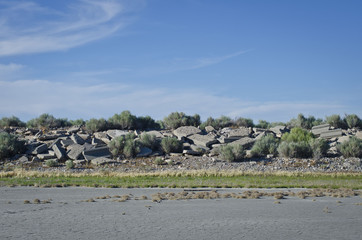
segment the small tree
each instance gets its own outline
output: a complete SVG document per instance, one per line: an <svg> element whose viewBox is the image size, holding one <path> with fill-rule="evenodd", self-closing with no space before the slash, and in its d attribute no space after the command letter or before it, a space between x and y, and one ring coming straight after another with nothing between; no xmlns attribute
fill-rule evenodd
<svg viewBox="0 0 362 240"><path fill-rule="evenodd" d="M237 161L242 160L246 153L242 145L238 144L233 145L229 144L230 145L221 146L219 150L219 154L222 159L227 161L229 162L233 162Z"/></svg>
<svg viewBox="0 0 362 240"><path fill-rule="evenodd" d="M107 123L105 119L103 118L97 119L93 118L87 121L86 122L85 127L87 131L94 133L94 132L103 131L107 129Z"/></svg>
<svg viewBox="0 0 362 240"><path fill-rule="evenodd" d="M175 138L171 137L166 137L161 140L161 146L162 150L166 153L170 153L173 152L178 153L182 152L183 148L183 146L182 142Z"/></svg>
<svg viewBox="0 0 362 240"><path fill-rule="evenodd" d="M25 148L24 146L25 142L23 141L18 140L17 136L5 132L1 132L0 135L0 160L4 160L5 158L15 156L13 155L18 154L24 152Z"/></svg>
<svg viewBox="0 0 362 240"><path fill-rule="evenodd" d="M362 140L355 137L351 137L349 140L338 145L337 146L338 151L345 157L347 158L350 157L355 157L359 158L362 157Z"/></svg>
<svg viewBox="0 0 362 240"><path fill-rule="evenodd" d="M349 127L347 128L352 128L361 127L361 125L362 123L360 118L355 114L351 114L347 115L346 113L344 120L345 124Z"/></svg>

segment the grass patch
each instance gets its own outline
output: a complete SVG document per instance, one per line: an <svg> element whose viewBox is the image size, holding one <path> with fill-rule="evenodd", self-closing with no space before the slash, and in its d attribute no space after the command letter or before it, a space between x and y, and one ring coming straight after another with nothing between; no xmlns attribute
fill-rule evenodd
<svg viewBox="0 0 362 240"><path fill-rule="evenodd" d="M255 172L225 171L176 171L152 173L121 173L117 172L77 173L55 172L44 172L16 170L8 172L0 172L0 186L26 186L49 187L63 187L72 186L95 187L138 188L158 187L187 188L213 187L216 188L239 188L243 187L250 188L326 188L337 189L341 188L358 189L362 189L362 173L302 173L280 172L267 173Z"/></svg>

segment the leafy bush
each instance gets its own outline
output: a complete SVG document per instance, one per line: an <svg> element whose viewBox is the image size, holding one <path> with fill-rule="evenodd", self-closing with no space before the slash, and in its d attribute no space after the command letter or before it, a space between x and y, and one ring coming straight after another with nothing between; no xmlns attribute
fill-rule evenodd
<svg viewBox="0 0 362 240"><path fill-rule="evenodd" d="M237 144L235 145L228 144L228 145L221 146L219 150L219 154L222 159L228 161L228 162L232 162L242 160L246 153L242 145Z"/></svg>
<svg viewBox="0 0 362 240"><path fill-rule="evenodd" d="M261 128L266 129L270 128L270 123L264 120L259 120L257 125L256 126L257 128Z"/></svg>
<svg viewBox="0 0 362 240"><path fill-rule="evenodd" d="M292 129L290 129L292 130L288 133L283 134L282 139L282 141L289 142L308 142L312 139L314 138L313 134L306 130L297 127Z"/></svg>
<svg viewBox="0 0 362 240"><path fill-rule="evenodd" d="M344 121L345 123L348 127L348 128L352 128L361 127L362 123L361 119L355 114L351 114L349 115L345 115Z"/></svg>
<svg viewBox="0 0 362 240"><path fill-rule="evenodd" d="M14 135L5 132L1 132L0 135L0 160L4 160L5 158L15 156L13 155L18 154L24 152L25 148L24 146L25 142L23 141L18 140L18 138Z"/></svg>
<svg viewBox="0 0 362 240"><path fill-rule="evenodd" d="M240 127L254 127L254 124L252 119L248 118L243 118L241 117L234 120L234 125Z"/></svg>
<svg viewBox="0 0 362 240"><path fill-rule="evenodd" d="M23 122L18 118L14 116L13 116L9 118L5 117L2 117L4 118L0 119L0 127L4 128L5 127L25 127L26 124Z"/></svg>
<svg viewBox="0 0 362 240"><path fill-rule="evenodd" d="M142 134L140 138L140 142L142 145L151 149L154 150L158 147L158 143L155 135L153 134L149 134L146 133Z"/></svg>
<svg viewBox="0 0 362 240"><path fill-rule="evenodd" d="M69 120L70 125L73 126L78 126L85 125L85 121L82 119L78 119L74 120Z"/></svg>
<svg viewBox="0 0 362 240"><path fill-rule="evenodd" d="M220 118L215 119L211 117L208 118L205 122L200 125L200 128L203 129L207 126L211 126L215 128L216 129L220 129L225 127L229 127L232 126L233 122L230 117L225 116L221 116Z"/></svg>
<svg viewBox="0 0 362 240"><path fill-rule="evenodd" d="M95 132L102 131L106 130L108 126L106 120L103 118L97 119L93 118L89 120L87 120L85 126L86 130L93 133Z"/></svg>
<svg viewBox="0 0 362 240"><path fill-rule="evenodd" d="M200 125L201 124L200 119L200 115L196 114L193 116L189 116L182 112L173 112L166 117L164 118L163 123L164 123L166 128L171 129L175 129L182 126L194 126L196 127Z"/></svg>
<svg viewBox="0 0 362 240"><path fill-rule="evenodd" d="M306 142L303 141L299 142L282 142L279 146L277 150L278 150L279 155L285 157L308 158L312 156L312 151L311 146Z"/></svg>
<svg viewBox="0 0 362 240"><path fill-rule="evenodd" d="M340 115L335 114L335 115L328 116L326 117L326 121L327 123L335 128L345 128L347 127L343 120L341 119Z"/></svg>
<svg viewBox="0 0 362 240"><path fill-rule="evenodd" d="M135 123L136 129L142 130L151 129L159 129L161 128L160 124L156 123L154 119L153 120L150 116L147 116L143 117L139 117L137 118Z"/></svg>
<svg viewBox="0 0 362 240"><path fill-rule="evenodd" d="M176 152L174 153L181 152L182 152L183 148L183 146L182 142L175 138L171 137L166 137L161 140L161 147L164 152L167 153Z"/></svg>
<svg viewBox="0 0 362 240"><path fill-rule="evenodd" d="M69 169L73 169L75 166L74 162L72 161L74 160L68 160L64 163L66 164L66 168Z"/></svg>
<svg viewBox="0 0 362 240"><path fill-rule="evenodd" d="M338 151L345 157L347 158L350 157L358 157L358 158L362 157L362 140L355 137L351 137L349 140L338 145L337 146Z"/></svg>
<svg viewBox="0 0 362 240"><path fill-rule="evenodd" d="M161 165L165 163L164 159L160 157L156 157L154 160L154 163L157 165Z"/></svg>
<svg viewBox="0 0 362 240"><path fill-rule="evenodd" d="M57 160L53 159L49 159L51 160L46 160L45 162L46 166L50 167L54 167L58 166L58 164Z"/></svg>
<svg viewBox="0 0 362 240"><path fill-rule="evenodd" d="M123 156L127 158L134 157L135 157L140 150L138 145L136 141L134 141L136 135L132 134L126 134L128 135L124 135L116 137L112 139L108 146L111 152L114 157L121 156Z"/></svg>
<svg viewBox="0 0 362 240"><path fill-rule="evenodd" d="M137 117L133 115L129 112L131 111L124 111L120 113L122 114L114 114L108 121L113 128L126 129L134 129L135 127Z"/></svg>
<svg viewBox="0 0 362 240"><path fill-rule="evenodd" d="M324 139L320 138L316 139L311 139L309 142L310 148L311 146L312 154L314 159L319 159L327 154L328 150L329 150L329 146L328 142Z"/></svg>
<svg viewBox="0 0 362 240"><path fill-rule="evenodd" d="M276 139L273 135L269 134L269 135L264 136L256 141L253 146L251 150L251 154L254 156L259 156L257 157L265 156L268 154L276 154L279 143L278 139Z"/></svg>
<svg viewBox="0 0 362 240"><path fill-rule="evenodd" d="M321 119L317 119L313 116L310 116L307 118L303 116L305 115L301 114L300 113L296 119L292 119L288 122L288 126L292 128L297 127L299 128L310 129L314 126L319 125L323 123L323 120Z"/></svg>

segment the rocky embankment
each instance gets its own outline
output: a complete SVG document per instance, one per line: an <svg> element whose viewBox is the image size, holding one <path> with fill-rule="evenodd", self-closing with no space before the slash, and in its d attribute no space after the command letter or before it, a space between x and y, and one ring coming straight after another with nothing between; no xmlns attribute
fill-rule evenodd
<svg viewBox="0 0 362 240"><path fill-rule="evenodd" d="M201 169L208 170L277 171L320 172L362 172L362 160L358 158L344 158L338 154L336 145L348 140L352 136L362 139L362 132L355 129L344 130L340 129L332 129L329 125L325 124L315 127L311 130L314 135L327 139L330 146L328 157L317 159L299 159L279 158L270 155L265 158L253 159L250 155L250 149L255 141L268 134L272 134L279 138L285 133L289 131L285 126L277 126L271 129L249 128L224 128L216 131L211 125L202 130L195 127L187 126L178 128L172 131L168 130L156 131L142 131L111 130L89 134L81 126L75 126L65 129L57 129L44 132L35 129L15 128L6 129L6 131L16 134L26 141L26 153L1 162L3 169L14 167L20 167L28 169L49 170L65 170L65 160L73 160L75 168L68 171L94 171L106 168L113 168L119 171L143 171L188 170L197 170ZM161 150L152 150L143 146L135 159L113 159L107 145L114 137L134 133L138 138L143 134L154 134L159 141L165 137L176 137L183 142L183 153L164 154ZM225 144L241 144L247 151L247 157L242 162L228 162L223 160L218 156L217 149ZM50 160L58 162L58 168L49 168L45 163ZM160 165L155 163L155 157L161 158L165 164Z"/></svg>

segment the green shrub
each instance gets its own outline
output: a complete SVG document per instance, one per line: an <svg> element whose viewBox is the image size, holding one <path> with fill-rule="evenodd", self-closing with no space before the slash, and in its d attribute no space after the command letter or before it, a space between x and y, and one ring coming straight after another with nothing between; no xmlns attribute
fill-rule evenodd
<svg viewBox="0 0 362 240"><path fill-rule="evenodd" d="M69 169L73 169L75 166L74 162L72 161L74 160L68 160L64 163L66 164L66 168Z"/></svg>
<svg viewBox="0 0 362 240"><path fill-rule="evenodd" d="M200 128L203 129L207 126L211 126L215 128L216 129L220 129L225 127L229 127L233 125L233 121L229 117L225 116L221 116L220 118L215 119L211 117L208 118L205 122L200 125Z"/></svg>
<svg viewBox="0 0 362 240"><path fill-rule="evenodd" d="M345 157L347 158L350 157L356 157L361 158L362 156L362 140L355 137L351 137L349 140L338 145L337 146L338 151Z"/></svg>
<svg viewBox="0 0 362 240"><path fill-rule="evenodd" d="M107 129L107 123L105 119L103 118L97 119L93 118L87 121L86 122L85 127L87 131L94 133L94 132L103 131Z"/></svg>
<svg viewBox="0 0 362 240"><path fill-rule="evenodd" d="M222 159L227 161L229 162L233 162L237 161L242 160L246 153L242 145L233 145L229 144L227 145L221 146L219 150L219 154Z"/></svg>
<svg viewBox="0 0 362 240"><path fill-rule="evenodd" d="M265 156L268 154L273 154L273 155L277 153L277 149L279 144L279 140L274 137L274 136L270 134L265 136L264 136L256 141L253 146L251 150L251 152L252 156L256 156L260 157Z"/></svg>
<svg viewBox="0 0 362 240"><path fill-rule="evenodd" d="M244 118L240 117L240 118L235 119L233 124L236 126L241 127L254 127L254 124L252 119L248 118Z"/></svg>
<svg viewBox="0 0 362 240"><path fill-rule="evenodd" d="M85 125L85 121L82 119L78 119L74 120L69 120L70 125L73 126L80 126Z"/></svg>
<svg viewBox="0 0 362 240"><path fill-rule="evenodd" d="M154 163L157 165L161 165L165 163L164 159L160 157L156 157L154 160Z"/></svg>
<svg viewBox="0 0 362 240"><path fill-rule="evenodd" d="M345 123L348 127L348 128L352 128L361 127L362 122L360 118L355 114L351 114L349 115L345 115L344 121Z"/></svg>
<svg viewBox="0 0 362 240"><path fill-rule="evenodd" d="M309 116L308 118L305 118L303 114L299 114L297 118L295 120L294 118L289 121L287 125L292 128L297 127L299 128L310 129L314 126L322 124L323 120L321 119L317 119L313 116Z"/></svg>
<svg viewBox="0 0 362 240"><path fill-rule="evenodd" d="M334 114L335 115L328 116L326 117L326 121L327 123L335 128L345 128L347 127L343 120L341 119L340 115Z"/></svg>
<svg viewBox="0 0 362 240"><path fill-rule="evenodd" d="M166 128L171 129L175 129L182 126L194 126L196 127L200 125L201 124L200 119L200 115L196 114L193 116L189 116L182 112L174 112L165 117L163 121L163 122Z"/></svg>
<svg viewBox="0 0 362 240"><path fill-rule="evenodd" d="M292 130L288 133L283 134L282 139L282 141L287 142L308 142L312 139L314 138L313 134L306 130L297 127L292 129L290 129Z"/></svg>
<svg viewBox="0 0 362 240"><path fill-rule="evenodd" d="M312 151L311 146L306 142L302 141L300 142L282 142L277 149L280 156L286 157L303 158L308 158L312 156Z"/></svg>
<svg viewBox="0 0 362 240"><path fill-rule="evenodd" d="M136 123L136 116L133 115L129 112L131 111L124 111L120 113L122 114L114 114L108 121L110 124L112 128L125 129L135 129Z"/></svg>
<svg viewBox="0 0 362 240"><path fill-rule="evenodd" d="M182 142L175 138L171 137L166 137L161 140L161 146L162 150L166 153L172 153L170 152L178 153L182 152L183 148L183 146Z"/></svg>
<svg viewBox="0 0 362 240"><path fill-rule="evenodd" d="M157 149L158 147L158 142L156 136L153 134L149 134L145 133L141 135L140 140L141 145L149 148L153 150Z"/></svg>
<svg viewBox="0 0 362 240"><path fill-rule="evenodd" d="M18 140L18 138L14 135L5 132L1 132L0 135L0 160L3 160L8 157L11 157L17 154L23 153L25 149L25 142L23 141Z"/></svg>
<svg viewBox="0 0 362 240"><path fill-rule="evenodd" d="M51 167L57 167L58 165L58 164L57 160L53 159L49 159L51 160L46 160L45 162L46 166Z"/></svg>
<svg viewBox="0 0 362 240"><path fill-rule="evenodd" d="M126 134L128 135L124 135L113 138L109 144L108 145L109 148L111 153L112 153L113 157L123 156L127 158L134 157L135 157L140 150L138 145L136 141L134 141L136 135L132 134Z"/></svg>
<svg viewBox="0 0 362 240"><path fill-rule="evenodd" d="M327 154L327 153L329 149L329 145L328 143L325 139L319 138L315 139L311 139L309 142L310 148L311 146L312 154L314 159L319 159Z"/></svg>
<svg viewBox="0 0 362 240"><path fill-rule="evenodd" d="M9 118L5 117L4 116L1 120L0 118L0 126L1 128L8 127L25 127L26 124L23 122L18 118L14 116L13 116Z"/></svg>
<svg viewBox="0 0 362 240"><path fill-rule="evenodd" d="M135 122L136 129L142 130L153 129L159 129L161 128L160 124L156 123L154 119L153 120L150 116L146 116L144 117L138 117Z"/></svg>
<svg viewBox="0 0 362 240"><path fill-rule="evenodd" d="M270 123L264 120L259 120L257 125L256 126L257 128L261 128L266 129L270 128Z"/></svg>

